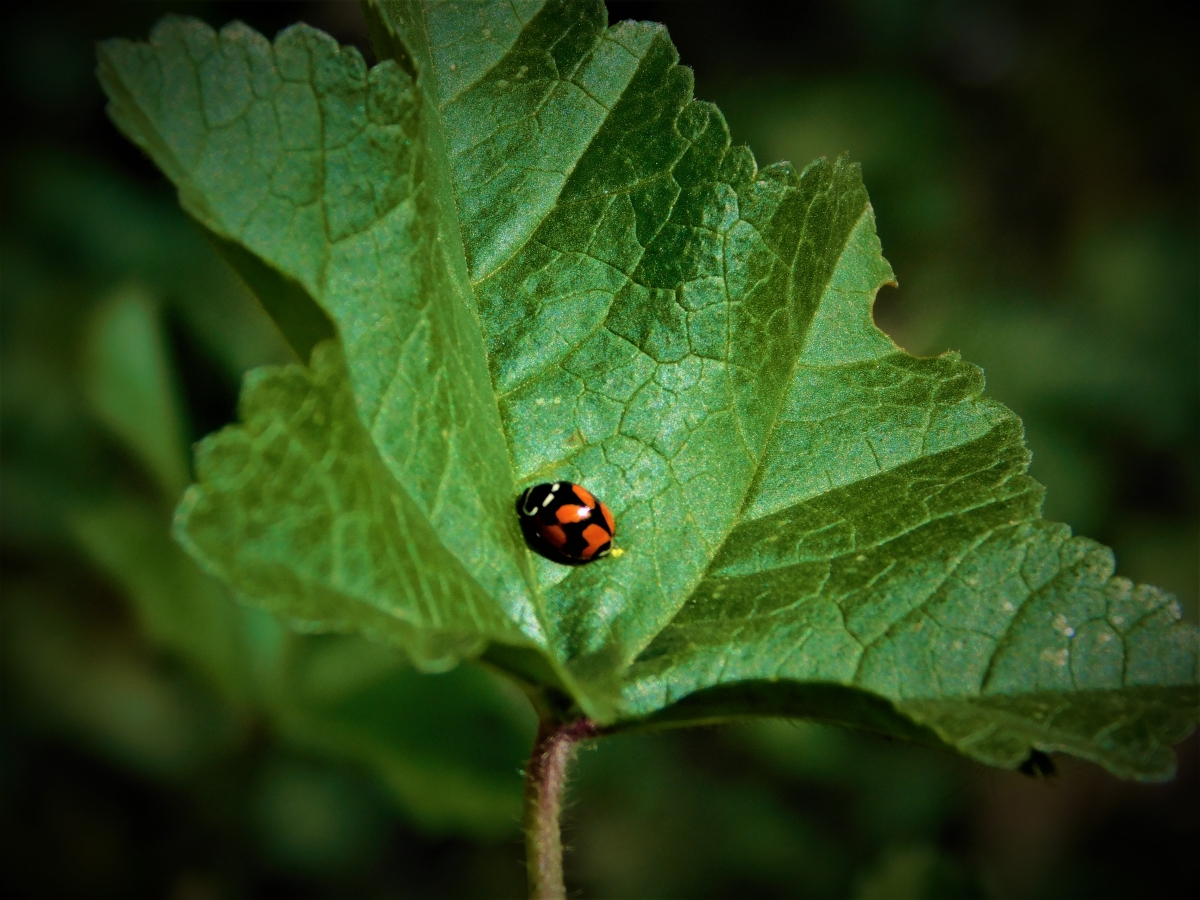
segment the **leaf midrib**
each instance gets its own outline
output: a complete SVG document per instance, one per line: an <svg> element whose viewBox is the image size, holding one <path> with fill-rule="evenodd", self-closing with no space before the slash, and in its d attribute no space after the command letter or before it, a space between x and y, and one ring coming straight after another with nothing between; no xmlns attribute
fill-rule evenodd
<svg viewBox="0 0 1200 900"><path fill-rule="evenodd" d="M769 449L777 427L780 413L786 400L787 387L794 378L804 351L804 341L807 336L807 329L803 334L797 335L795 343L795 352L787 379L783 382L785 386L780 392L771 421L770 427L762 443L762 449L755 463L755 474L748 482L743 492L738 514L730 528L722 538L712 546L708 564L697 577L673 615L662 627L666 628L674 620L675 616L693 597L696 589L707 576L712 564L729 538L733 534L741 520L741 513L745 508L747 500L759 483L762 471L762 461ZM870 214L872 208L868 201L847 230L839 254L821 288L820 296L823 301L834 276L838 271L853 236L865 217ZM579 163L584 157L598 135L602 132L612 113L612 109L619 103L619 99L611 105L599 104L606 112L569 168L565 173L561 187L557 196L561 197ZM510 263L515 256L534 239L539 229L535 227L521 244L513 248L503 261L482 277L471 279L471 291L494 276ZM525 375L518 384L502 392L496 388L493 375L493 400L502 424L506 422L500 411L500 400L541 375L549 366L540 366ZM480 76L455 94L457 98L479 84L499 65L509 58L510 51L506 51L492 66L482 72ZM788 268L788 286L789 292L794 284L794 276L801 245L798 241ZM631 662L663 631L661 627L659 631L643 639L642 645L634 647L629 654ZM734 415L738 432L747 451L751 449L746 439L744 423L735 410ZM638 59L638 66L627 81L618 97L623 97L644 63L644 56ZM426 46L432 48L422 6L419 18ZM552 465L559 466L571 459L589 445L585 445L560 458L556 459ZM511 449L508 445L508 429L505 427L506 441L510 469L516 482L518 474L512 464ZM455 194L456 211L462 210L459 200L459 185L452 177L451 184ZM445 103L437 102L434 107L437 111L441 128L441 110L455 98L450 98ZM533 589L536 607L541 608L541 594L535 582ZM604 328L607 321L607 317L588 332L589 336ZM683 150L680 151L679 158L683 156L687 148L695 144L694 140L688 139ZM607 26L598 39L603 41L614 26ZM571 573L556 586L560 587L570 580L575 573ZM727 371L731 363L727 352L723 363ZM623 271L622 276L629 282L634 282L633 278ZM431 54L429 67L436 71L436 67ZM550 210L557 209L559 205L557 199ZM522 33L529 22L522 21ZM489 358L488 372L493 372ZM698 102L693 97L688 103ZM757 166L753 178L758 176ZM576 341L572 346L577 347L580 342ZM835 187L831 184L827 190L831 190ZM800 230L805 231L808 222ZM481 338L487 333L481 330ZM463 245L464 256L467 248ZM811 216L811 206L807 214ZM810 317L808 326L813 322ZM619 45L628 52L624 45ZM805 173L800 173L802 179ZM486 354L486 340L484 342ZM563 80L560 75L558 80Z"/></svg>
<svg viewBox="0 0 1200 900"><path fill-rule="evenodd" d="M708 552L708 564L697 576L672 615L657 631L643 638L638 645L630 647L627 653L631 665L653 640L674 622L679 614L693 599L697 589L711 573L713 564L743 521L743 516L751 497L760 485L764 472L764 460L771 449L779 427L781 412L787 400L788 389L799 370L813 321L811 315L802 331L796 334L793 345L794 351L787 376L782 382L783 386L775 400L775 407L770 418L770 424L762 440L760 453L754 455L754 473L743 489L737 515L731 521L731 525L719 541L705 547ZM830 286L843 265L856 233L874 210L867 200L859 213L843 232L839 252L821 284L819 298L813 312L827 301ZM557 209L564 190L569 184L573 173L609 120L613 109L634 81L638 71L645 61L643 56L612 105L599 104L606 112L599 118L587 142L581 149L565 172L556 198L549 208L550 212ZM546 366L541 366L528 373L514 386L502 392L496 387L484 330L477 314L476 322L487 359L487 370L491 376L493 406L502 425L507 424L501 412L501 400L544 373ZM442 113L446 106L483 82L494 69L510 58L512 44L509 49L475 79L465 85L444 102L437 101L426 106L438 116L437 128L443 128ZM472 292L511 263L516 256L536 238L539 227L535 226L524 241L510 250L502 261L483 276L469 279ZM793 250L789 263L786 289L790 295L794 290L796 268L799 264L802 242L798 241ZM424 7L417 17L426 47L430 48L429 66L436 80L436 70ZM535 579L527 582L535 608L542 614L545 605L538 585ZM744 418L734 409L734 416L738 432L748 452L751 446L746 442ZM460 185L452 175L449 182L454 193L456 213L461 217ZM515 483L519 474L515 471L508 438L505 443L509 467ZM586 445L553 462L558 465L576 456L584 449ZM589 336L605 327L606 317L588 332ZM811 205L806 212L806 220L800 229L802 233L809 228L807 217L813 213ZM728 374L730 363L728 351L723 362ZM836 182L832 180L825 192L837 190ZM559 589L572 578L573 572L559 583ZM611 26L600 33L598 40L604 40ZM790 296L788 304L793 306L789 313L794 314L794 298ZM523 21L518 37L523 33L529 22ZM633 281L632 277L624 272L620 272L626 281ZM696 142L689 140L681 154ZM464 234L462 251L466 256L467 250ZM564 81L561 73L555 73L557 80ZM808 172L807 168L798 176L802 179ZM510 438L509 429L504 427L506 437ZM839 162L834 162L835 174ZM572 346L577 347L580 341L575 341ZM760 170L756 166L755 178ZM692 98L689 103L697 102Z"/></svg>

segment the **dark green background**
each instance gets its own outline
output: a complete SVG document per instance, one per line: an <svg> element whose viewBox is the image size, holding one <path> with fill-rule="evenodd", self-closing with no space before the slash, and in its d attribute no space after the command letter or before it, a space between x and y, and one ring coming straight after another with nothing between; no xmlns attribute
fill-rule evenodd
<svg viewBox="0 0 1200 900"><path fill-rule="evenodd" d="M133 276L158 292L195 438L232 419L240 368L279 356L278 343L252 314L240 328L206 327L202 300L207 285L245 303L178 211L165 179L108 124L93 73L92 41L114 35L141 39L164 11L195 13L216 26L238 17L269 35L299 18L367 49L356 3L99 3L6 10L0 43L4 102L2 206L3 478L0 487L4 612L1 885L10 897L519 897L524 885L519 835L424 831L370 772L296 747L255 715L232 719L204 678L142 636L121 592L88 563L62 523L72 506L100 492L146 493L146 477L84 408L79 361L87 317L105 293ZM990 392L1026 419L1035 475L1050 487L1047 514L1115 547L1121 573L1177 592L1194 621L1198 594L1198 364L1197 67L1192 28L1170 6L1088 3L829 2L780 4L610 3L610 17L664 21L696 79L696 96L716 102L761 163L848 152L862 163L885 251L902 285L880 295L876 318L903 347L922 356L956 348L987 371ZM568 883L587 897L1158 897L1197 889L1197 739L1180 746L1180 778L1166 786L1122 784L1094 767L1060 759L1058 776L1045 781L986 770L937 752L824 728L776 722L615 740L581 754L570 813ZM521 722L456 754L511 769L513 791L519 790ZM142 754L122 752L99 708L138 732ZM35 628L13 611L33 607L47 613ZM452 708L455 684L438 682Z"/></svg>

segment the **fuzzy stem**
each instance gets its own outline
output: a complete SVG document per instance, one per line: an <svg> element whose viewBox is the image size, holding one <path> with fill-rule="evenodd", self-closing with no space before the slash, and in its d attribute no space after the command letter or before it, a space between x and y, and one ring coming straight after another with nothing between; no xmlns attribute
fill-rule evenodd
<svg viewBox="0 0 1200 900"><path fill-rule="evenodd" d="M583 718L567 724L544 720L540 724L525 776L525 824L527 867L531 900L565 900L565 889L563 874L560 817L567 772L577 742L595 735L598 731L590 719Z"/></svg>

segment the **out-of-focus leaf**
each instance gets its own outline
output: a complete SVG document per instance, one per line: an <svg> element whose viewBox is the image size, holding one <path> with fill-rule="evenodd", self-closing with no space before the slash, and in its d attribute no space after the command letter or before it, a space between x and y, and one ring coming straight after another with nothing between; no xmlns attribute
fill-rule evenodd
<svg viewBox="0 0 1200 900"><path fill-rule="evenodd" d="M55 273L82 276L95 288L103 290L132 277L145 284L163 305L179 313L204 348L234 379L254 365L286 362L292 357L274 325L197 229L176 207L88 161L54 152L16 158L13 169L21 174L13 186L13 203L37 249L65 258Z"/></svg>
<svg viewBox="0 0 1200 900"><path fill-rule="evenodd" d="M274 681L272 716L282 733L298 744L337 758L351 759L375 772L390 786L408 812L429 831L463 831L488 836L508 833L520 818L520 770L532 741L535 722L522 697L506 695L495 678L475 667L460 667L444 675L428 676L410 667L397 652L352 636L297 637L287 635Z"/></svg>
<svg viewBox="0 0 1200 900"><path fill-rule="evenodd" d="M1195 721L1197 635L1168 595L1114 578L1111 553L1040 518L1042 491L1029 477L1019 421L982 394L982 374L954 355L914 360L872 325L873 296L891 278L857 168L843 160L759 169L748 149L733 147L717 109L691 100L691 80L661 27L627 22L607 29L602 5L592 2L473 7L399 2L367 5L382 64L368 72L357 53L299 26L270 43L237 24L217 34L199 23L167 20L144 46L112 41L99 54L112 117L176 181L184 207L222 240L234 241L305 295L276 316L286 334L309 300L330 316L342 345L318 344L311 371L274 370L248 382L241 427L211 440L179 518L181 535L207 564L256 601L325 627L359 627L410 648L426 666L504 643L541 652L547 684L605 726L699 722L759 713L811 716L944 743L987 763L1015 767L1034 749L1071 751L1131 777L1164 777L1173 767L1169 748ZM511 507L517 484L561 478L587 482L615 510L624 557L568 570L523 552ZM444 577L457 595L429 590Z"/></svg>
<svg viewBox="0 0 1200 900"><path fill-rule="evenodd" d="M809 722L768 720L748 723L734 732L736 743L750 752L759 765L793 783L839 791L846 795L845 810L854 817L858 832L884 842L895 840L898 836L935 835L937 829L963 802L956 760L933 748L887 742L876 736Z"/></svg>
<svg viewBox="0 0 1200 900"><path fill-rule="evenodd" d="M988 896L982 885L959 864L945 857L936 848L926 845L893 846L885 852L872 871L862 878L855 894L856 900L941 900L952 897L967 900Z"/></svg>
<svg viewBox="0 0 1200 900"><path fill-rule="evenodd" d="M141 463L154 475L164 496L179 496L189 481L188 463L180 448L185 446L183 421L176 389L169 374L164 336L159 326L156 306L145 288L132 283L121 286L99 306L92 320L84 376L90 406L101 421L135 453Z"/></svg>
<svg viewBox="0 0 1200 900"><path fill-rule="evenodd" d="M363 786L342 772L330 768L285 761L269 766L257 786L253 802L253 819L268 860L286 870L312 876L345 876L359 872L375 861L383 844L385 823L377 803L362 790Z"/></svg>
<svg viewBox="0 0 1200 900"><path fill-rule="evenodd" d="M4 603L4 678L25 717L40 726L52 728L125 764L160 777L179 778L192 774L204 763L234 747L239 736L238 722L185 681L167 674L117 636L96 627L86 628L43 594L10 589Z"/></svg>
<svg viewBox="0 0 1200 900"><path fill-rule="evenodd" d="M699 740L689 741L694 735L617 735L581 752L574 767L579 779L572 793L587 812L572 828L572 852L565 860L571 880L584 886L589 895L600 897L691 897L760 896L774 891L766 885L788 885L784 894L801 897L838 897L845 872L854 866L854 849L839 831L816 817L808 804L792 804L781 784L761 778L764 768L735 763L713 766L714 733Z"/></svg>
<svg viewBox="0 0 1200 900"><path fill-rule="evenodd" d="M47 277L45 272L6 236L0 248L0 267L5 275L0 281L0 413L0 445L4 461L0 469L0 492L3 496L0 530L8 547L52 547L58 551L64 543L63 512L94 488L95 473L100 469L94 430L90 428L76 377L79 336L87 317L80 312L83 303L75 286Z"/></svg>
<svg viewBox="0 0 1200 900"><path fill-rule="evenodd" d="M150 640L190 663L232 703L244 707L257 694L251 681L253 674L244 635L245 619L262 614L236 607L220 584L199 570L191 559L168 538L169 523L160 508L127 500L77 511L72 517L73 530L90 559L121 588L134 607L140 626Z"/></svg>

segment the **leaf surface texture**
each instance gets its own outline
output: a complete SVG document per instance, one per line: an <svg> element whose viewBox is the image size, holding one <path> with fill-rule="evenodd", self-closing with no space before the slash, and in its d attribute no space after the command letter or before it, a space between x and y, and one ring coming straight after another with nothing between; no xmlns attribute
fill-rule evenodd
<svg viewBox="0 0 1200 900"><path fill-rule="evenodd" d="M307 365L255 372L243 390L242 424L206 441L177 525L185 546L247 598L313 628L363 631L400 645L430 670L478 653L610 727L710 721L750 714L806 715L944 743L987 763L1015 767L1034 749L1071 751L1127 776L1163 777L1196 712L1197 634L1169 595L1116 578L1109 551L1040 518L1042 489L1029 478L1019 419L983 395L982 373L956 356L912 359L873 325L870 308L880 286L893 282L858 168L844 159L760 168L747 148L733 146L718 109L692 99L692 81L661 26L608 22L600 3L368 3L366 9L381 64L368 71L359 54L302 25L269 42L236 23L218 34L191 20L166 20L144 45L110 41L100 52L112 117L178 184L182 202L240 269ZM622 557L567 569L524 548L512 504L521 486L557 478L584 483L615 512Z"/></svg>

